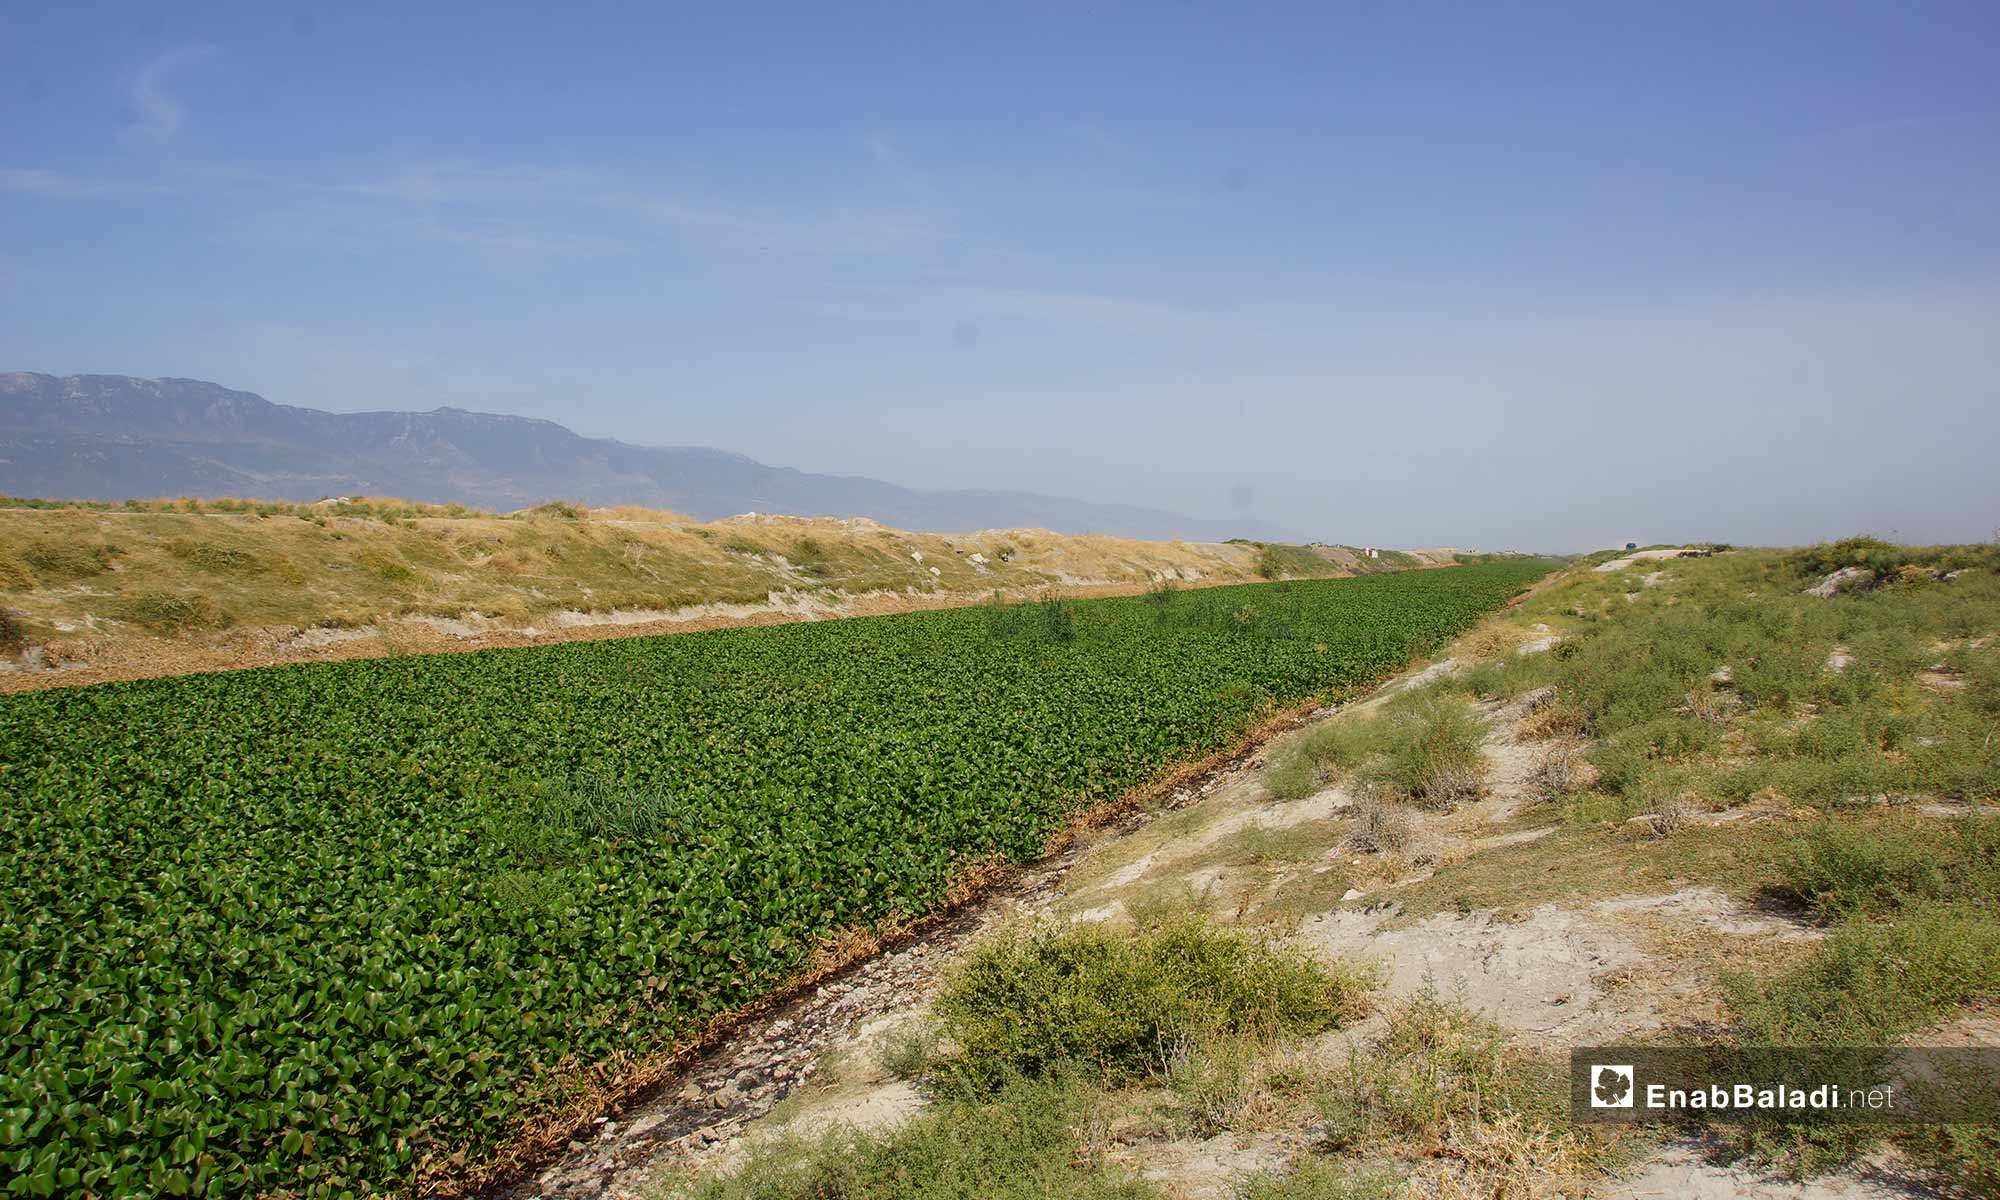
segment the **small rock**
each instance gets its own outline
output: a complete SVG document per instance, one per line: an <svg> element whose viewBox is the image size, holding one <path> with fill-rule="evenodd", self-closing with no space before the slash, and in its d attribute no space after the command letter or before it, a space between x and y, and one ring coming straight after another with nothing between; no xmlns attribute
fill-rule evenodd
<svg viewBox="0 0 2000 1200"><path fill-rule="evenodd" d="M1829 574L1819 584L1805 590L1804 594L1827 599L1833 598L1845 591L1864 591L1876 581L1876 574L1870 569L1859 567L1847 567Z"/></svg>
<svg viewBox="0 0 2000 1200"><path fill-rule="evenodd" d="M1350 901L1362 898L1367 894L1359 889L1350 888L1342 896L1342 901Z"/></svg>
<svg viewBox="0 0 2000 1200"><path fill-rule="evenodd" d="M703 1095L702 1089L691 1082L679 1092L676 1098L679 1103L691 1105L700 1101Z"/></svg>

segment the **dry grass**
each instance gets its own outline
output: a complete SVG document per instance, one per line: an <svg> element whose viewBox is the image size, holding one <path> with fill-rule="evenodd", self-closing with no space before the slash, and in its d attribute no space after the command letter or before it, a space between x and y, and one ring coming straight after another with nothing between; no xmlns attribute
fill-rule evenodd
<svg viewBox="0 0 2000 1200"><path fill-rule="evenodd" d="M1554 799L1570 792L1582 783L1587 772L1587 764L1583 757L1584 746L1577 741L1565 739L1551 742L1543 751L1536 762L1530 782L1538 797L1544 799Z"/></svg>
<svg viewBox="0 0 2000 1200"><path fill-rule="evenodd" d="M6 675L4 690L315 659L465 649L468 635L497 646L543 639L612 636L803 619L807 615L862 615L1038 595L1055 586L1074 596L1139 591L1160 578L1194 586L1253 580L1256 555L1251 548L1005 530L960 535L910 534L865 521L756 516L700 524L678 514L631 508L584 510L558 506L509 515L375 499L328 505L265 505L239 501L175 502L119 508L0 506L0 586L25 648L45 663L92 664L94 670ZM564 612L652 618L646 623L568 626L555 619ZM420 617L463 621L467 637L412 623ZM359 630L366 636L339 641L296 634L326 629Z"/></svg>
<svg viewBox="0 0 2000 1200"><path fill-rule="evenodd" d="M1414 837L1415 821L1408 809L1385 794L1380 787L1367 787L1362 789L1353 806L1354 825L1348 839L1350 848L1366 853L1385 853L1398 852L1408 847Z"/></svg>
<svg viewBox="0 0 2000 1200"><path fill-rule="evenodd" d="M1656 838L1671 837L1685 830L1697 822L1704 808L1696 798L1684 793L1678 793L1659 799L1646 814L1648 828Z"/></svg>
<svg viewBox="0 0 2000 1200"><path fill-rule="evenodd" d="M1478 660L1496 659L1512 653L1531 636L1528 631L1507 621L1491 621L1478 627L1460 639L1454 648L1454 656Z"/></svg>
<svg viewBox="0 0 2000 1200"><path fill-rule="evenodd" d="M1517 727L1517 735L1524 740L1580 739L1587 735L1589 729L1587 716L1573 703L1558 699L1539 708L1521 721Z"/></svg>

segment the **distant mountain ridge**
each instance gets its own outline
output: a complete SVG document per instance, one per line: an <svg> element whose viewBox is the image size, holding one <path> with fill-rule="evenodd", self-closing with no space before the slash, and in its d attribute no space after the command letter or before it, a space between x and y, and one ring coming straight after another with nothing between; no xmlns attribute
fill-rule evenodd
<svg viewBox="0 0 2000 1200"><path fill-rule="evenodd" d="M924 492L862 477L823 475L766 465L738 453L698 447L653 448L582 436L552 421L444 407L425 412L336 413L281 404L209 382L171 378L0 373L0 493L63 499L122 500L194 495L309 501L333 494L369 494L507 510L564 498L592 505L628 504L673 509L707 521L752 510L808 516L869 517L900 528L946 532L1024 526L1155 539L1284 538L1286 533L1258 520L1202 519L1134 506L1089 502L1015 491L967 490Z"/></svg>

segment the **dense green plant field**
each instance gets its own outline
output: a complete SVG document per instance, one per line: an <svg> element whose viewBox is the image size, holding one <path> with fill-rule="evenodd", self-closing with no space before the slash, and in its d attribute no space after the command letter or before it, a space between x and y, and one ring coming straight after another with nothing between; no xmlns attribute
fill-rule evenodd
<svg viewBox="0 0 2000 1200"><path fill-rule="evenodd" d="M763 995L802 965L819 935L935 907L969 859L1037 856L1068 814L1137 786L1173 762L1224 746L1273 705L1347 693L1435 647L1545 572L1548 563L1515 563L1073 603L1022 621L974 610L454 655L287 667L0 697L0 1178L11 1193L37 1195L405 1193L488 1162L592 1069L614 1070L668 1050L703 1021Z"/></svg>

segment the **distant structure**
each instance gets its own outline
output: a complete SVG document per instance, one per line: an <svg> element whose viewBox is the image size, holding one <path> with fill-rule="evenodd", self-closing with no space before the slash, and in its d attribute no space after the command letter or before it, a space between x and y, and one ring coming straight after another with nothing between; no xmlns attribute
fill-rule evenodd
<svg viewBox="0 0 2000 1200"><path fill-rule="evenodd" d="M1629 540L1625 545L1624 549L1628 551L1633 551L1637 549L1637 543Z"/></svg>

